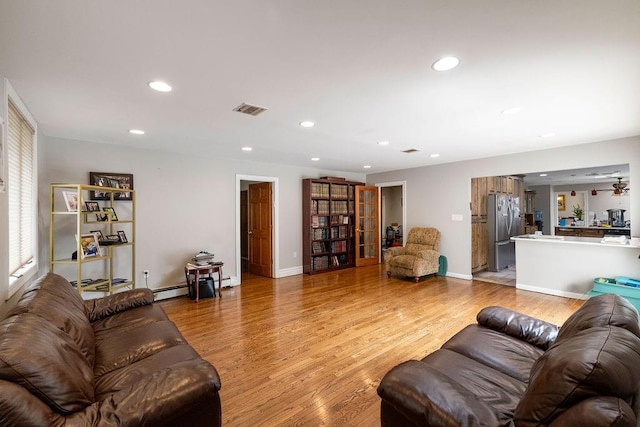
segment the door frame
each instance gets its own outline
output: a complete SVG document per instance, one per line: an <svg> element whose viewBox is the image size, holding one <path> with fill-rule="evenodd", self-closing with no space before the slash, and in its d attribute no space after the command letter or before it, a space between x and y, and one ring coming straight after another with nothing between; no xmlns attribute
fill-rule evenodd
<svg viewBox="0 0 640 427"><path fill-rule="evenodd" d="M381 207L382 194L381 187L395 187L399 186L402 187L402 217L403 239L403 247L406 242L406 235L409 230L407 223L407 181L406 180L402 181L396 181L377 183L373 185L380 187L378 193L378 212L380 213L379 218L379 228L382 232L382 205ZM379 261L382 262L382 249L379 252Z"/></svg>
<svg viewBox="0 0 640 427"><path fill-rule="evenodd" d="M240 284L242 280L241 261L241 244L240 221L240 201L241 181L270 182L272 185L272 204L273 208L272 217L272 232L273 278L279 278L279 206L277 202L279 199L279 184L278 177L247 175L236 174L236 193L235 232L235 240L236 276Z"/></svg>

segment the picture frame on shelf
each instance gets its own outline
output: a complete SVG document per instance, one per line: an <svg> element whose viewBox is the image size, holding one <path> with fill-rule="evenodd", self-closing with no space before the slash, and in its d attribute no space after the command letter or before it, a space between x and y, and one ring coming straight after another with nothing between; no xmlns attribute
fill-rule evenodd
<svg viewBox="0 0 640 427"><path fill-rule="evenodd" d="M98 202L94 201L85 201L85 204L87 212L98 212L101 210Z"/></svg>
<svg viewBox="0 0 640 427"><path fill-rule="evenodd" d="M97 236L92 233L88 233L80 235L81 256L81 260L89 257L95 257L100 256L100 248Z"/></svg>
<svg viewBox="0 0 640 427"><path fill-rule="evenodd" d="M108 220L110 216L110 218L112 222L114 221L118 221L118 217L117 216L114 208L112 207L103 207L103 212L107 213L105 214L106 218L103 220Z"/></svg>
<svg viewBox="0 0 640 427"><path fill-rule="evenodd" d="M125 231L121 230L120 229L117 233L119 237L121 243L128 243L127 237L126 236Z"/></svg>
<svg viewBox="0 0 640 427"><path fill-rule="evenodd" d="M73 191L63 191L62 193L66 206L68 212L77 212L78 210L79 202L78 193Z"/></svg>
<svg viewBox="0 0 640 427"><path fill-rule="evenodd" d="M118 189L133 190L133 174L102 172L89 172L89 181L90 185L97 186L114 188ZM90 191L90 198L93 200L110 200L111 196L111 192L103 192L93 190L95 191ZM113 194L113 200L132 200L132 193L127 191L119 192L115 191Z"/></svg>
<svg viewBox="0 0 640 427"><path fill-rule="evenodd" d="M104 239L104 238L103 234L101 230L93 230L89 232L97 236L97 238L99 241Z"/></svg>

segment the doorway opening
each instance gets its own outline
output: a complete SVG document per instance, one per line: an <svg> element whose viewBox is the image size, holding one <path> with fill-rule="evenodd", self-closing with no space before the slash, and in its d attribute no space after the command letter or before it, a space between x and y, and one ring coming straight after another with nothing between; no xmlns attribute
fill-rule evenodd
<svg viewBox="0 0 640 427"><path fill-rule="evenodd" d="M379 198L380 226L381 258L384 258L384 253L389 246L403 246L403 235L406 223L406 181L394 181L396 182L377 183L376 186L380 187Z"/></svg>
<svg viewBox="0 0 640 427"><path fill-rule="evenodd" d="M272 177L241 175L236 175L236 275L242 283L242 275L253 274L269 277L277 277L277 272L279 268L278 241L278 225L279 211L276 201L278 197L278 177Z"/></svg>

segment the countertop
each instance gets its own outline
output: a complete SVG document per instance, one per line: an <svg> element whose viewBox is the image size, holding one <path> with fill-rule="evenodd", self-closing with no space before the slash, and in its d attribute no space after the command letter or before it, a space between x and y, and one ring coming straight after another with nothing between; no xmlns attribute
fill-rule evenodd
<svg viewBox="0 0 640 427"><path fill-rule="evenodd" d="M545 235L534 235L530 234L528 235L522 235L511 237L511 240L516 241L526 241L549 242L567 244L574 244L591 245L626 248L640 249L640 246L636 245L630 245L628 239L623 243L605 242L602 238L586 237L561 236Z"/></svg>
<svg viewBox="0 0 640 427"><path fill-rule="evenodd" d="M587 229L608 230L630 230L630 228L628 227L620 227L598 226L573 226L569 225L561 226L557 225L554 227L558 228L579 229Z"/></svg>

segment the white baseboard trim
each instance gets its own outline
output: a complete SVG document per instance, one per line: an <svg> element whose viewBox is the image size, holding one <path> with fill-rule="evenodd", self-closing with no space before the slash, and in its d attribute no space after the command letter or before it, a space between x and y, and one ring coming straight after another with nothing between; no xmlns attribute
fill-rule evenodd
<svg viewBox="0 0 640 427"><path fill-rule="evenodd" d="M555 290L547 288L534 286L525 285L525 284L516 283L516 288L518 289L535 292L547 294L557 296L568 298L576 299L585 300L589 298L589 296L585 294L570 292Z"/></svg>
<svg viewBox="0 0 640 427"><path fill-rule="evenodd" d="M451 277L466 280L471 280L473 279L473 275L455 273L451 272L447 272L445 276L447 277Z"/></svg>
<svg viewBox="0 0 640 427"><path fill-rule="evenodd" d="M176 284L175 286L170 286L163 290L163 288L159 288L151 289L154 293L154 300L156 301L168 299L178 297L185 296L188 294L186 286L186 282ZM230 276L222 279L222 288L234 287L240 285L239 279L235 276ZM214 277L214 285L216 288L216 293L218 288L218 284ZM180 286L177 289L176 286Z"/></svg>
<svg viewBox="0 0 640 427"><path fill-rule="evenodd" d="M293 267L284 269L280 269L276 274L276 278L279 278L303 274L303 267L301 266L296 266L298 267Z"/></svg>

